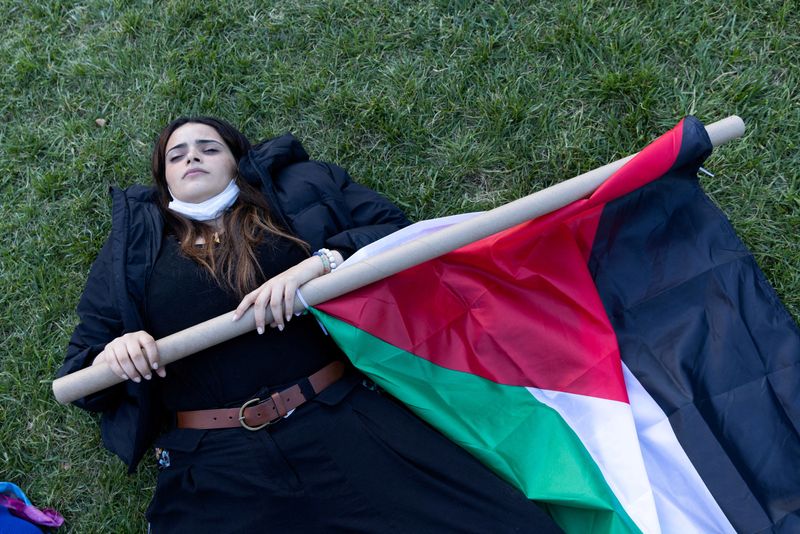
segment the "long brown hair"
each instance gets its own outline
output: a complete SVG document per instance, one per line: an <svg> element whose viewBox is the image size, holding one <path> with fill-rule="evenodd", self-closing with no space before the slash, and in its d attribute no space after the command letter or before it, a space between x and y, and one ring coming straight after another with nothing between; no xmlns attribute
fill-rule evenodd
<svg viewBox="0 0 800 534"><path fill-rule="evenodd" d="M308 252L308 244L276 225L270 217L270 208L259 191L237 175L235 179L240 192L237 200L230 210L223 215L222 224L224 234L218 245L214 239L217 233L212 226L186 218L167 208L172 199L167 185L165 173L167 142L174 131L185 124L192 123L204 124L215 129L231 151L237 163L251 148L250 142L242 133L225 121L210 117L181 117L170 122L159 134L152 153L152 175L158 194L160 207L165 219L168 230L177 236L183 254L204 267L215 280L241 298L265 280L257 259L256 248L268 233L283 237L295 242ZM202 236L204 246L195 246L196 241Z"/></svg>

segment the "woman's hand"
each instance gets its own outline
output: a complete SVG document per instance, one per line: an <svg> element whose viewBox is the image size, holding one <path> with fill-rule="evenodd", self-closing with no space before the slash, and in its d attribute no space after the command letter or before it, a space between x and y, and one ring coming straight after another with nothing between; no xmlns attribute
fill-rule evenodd
<svg viewBox="0 0 800 534"><path fill-rule="evenodd" d="M280 274L272 278L255 290L245 296L234 313L233 320L238 320L250 306L254 306L256 328L259 334L263 334L265 326L265 310L268 305L272 313L273 319L270 325L282 331L286 323L291 320L294 309L295 294L297 289L307 282L324 274L324 269L322 261L318 256L312 256ZM342 260L341 253L333 251L339 265Z"/></svg>
<svg viewBox="0 0 800 534"><path fill-rule="evenodd" d="M166 375L165 369L161 367L155 341L151 335L144 331L128 333L115 339L105 346L104 350L94 359L92 366L105 362L116 375L125 380L130 379L137 383L143 378L147 380L152 379L152 369L162 378Z"/></svg>

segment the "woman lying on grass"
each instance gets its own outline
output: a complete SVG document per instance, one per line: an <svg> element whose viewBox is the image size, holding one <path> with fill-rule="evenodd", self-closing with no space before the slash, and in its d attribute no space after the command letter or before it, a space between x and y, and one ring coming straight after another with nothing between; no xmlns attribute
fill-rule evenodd
<svg viewBox="0 0 800 534"><path fill-rule="evenodd" d="M127 382L77 401L81 408L102 412L103 443L134 470L146 451L155 444L160 472L155 493L146 514L153 532L258 532L280 530L291 532L544 532L558 529L540 508L373 385L348 365L342 353L308 315L291 318L296 288L331 271L357 249L408 224L400 210L378 194L353 182L339 166L309 160L301 144L289 134L253 146L227 122L210 118L180 118L169 124L160 134L151 157L154 188L139 186L113 190L112 232L92 268L78 308L79 320L59 376L92 365L107 365ZM155 340L234 309L239 317L252 305L257 329L165 367L160 365ZM275 320L265 325L267 306Z"/></svg>

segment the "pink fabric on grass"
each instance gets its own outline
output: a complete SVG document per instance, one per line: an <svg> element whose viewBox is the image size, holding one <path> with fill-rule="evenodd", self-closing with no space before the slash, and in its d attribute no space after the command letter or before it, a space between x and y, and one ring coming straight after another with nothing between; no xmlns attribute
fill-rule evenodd
<svg viewBox="0 0 800 534"><path fill-rule="evenodd" d="M4 495L0 495L0 505L8 509L11 514L15 516L40 526L52 528L58 528L63 524L64 519L59 513L54 510L49 508L39 509L32 505L27 504L22 500Z"/></svg>

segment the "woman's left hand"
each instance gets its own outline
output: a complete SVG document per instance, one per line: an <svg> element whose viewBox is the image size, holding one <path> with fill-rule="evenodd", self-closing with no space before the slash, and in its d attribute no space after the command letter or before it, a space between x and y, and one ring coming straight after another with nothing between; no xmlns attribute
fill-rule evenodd
<svg viewBox="0 0 800 534"><path fill-rule="evenodd" d="M265 311L268 305L272 313L273 320L269 325L282 331L286 323L291 320L294 310L295 293L298 288L307 282L324 274L324 269L322 261L318 256L311 256L293 267L270 279L259 287L245 296L234 313L233 320L238 320L250 306L254 306L256 328L259 334L263 334L265 327ZM337 259L341 262L341 255L334 250Z"/></svg>

